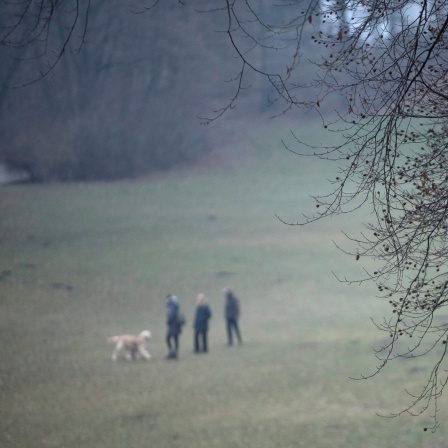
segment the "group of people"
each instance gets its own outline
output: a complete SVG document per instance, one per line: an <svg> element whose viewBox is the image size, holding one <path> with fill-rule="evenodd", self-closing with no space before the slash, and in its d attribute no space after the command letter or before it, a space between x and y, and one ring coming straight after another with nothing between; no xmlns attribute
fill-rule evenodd
<svg viewBox="0 0 448 448"><path fill-rule="evenodd" d="M166 298L166 317L167 329L166 342L168 349L167 359L177 359L179 348L179 338L186 320L184 315L181 310L179 300L175 295L169 294ZM212 315L211 309L208 303L207 297L201 293L197 297L193 326L194 332L194 353L207 353L208 349L208 339L207 337L209 325L208 323ZM230 288L224 288L222 291L225 297L224 316L226 324L227 342L229 346L233 345L234 335L241 346L242 338L239 328L238 321L241 312L240 301Z"/></svg>

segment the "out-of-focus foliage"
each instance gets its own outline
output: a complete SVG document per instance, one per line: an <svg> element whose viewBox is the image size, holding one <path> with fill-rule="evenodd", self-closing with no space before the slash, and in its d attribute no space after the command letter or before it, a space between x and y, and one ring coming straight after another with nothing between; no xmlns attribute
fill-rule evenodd
<svg viewBox="0 0 448 448"><path fill-rule="evenodd" d="M12 166L26 169L35 181L112 179L135 176L193 160L211 148L210 131L197 117L221 98L227 98L225 83L216 82L211 89L211 79L231 77L231 52L223 43L226 36L219 32L221 14L200 14L191 7L183 6L176 1L163 2L149 12L143 13L127 2L112 0L106 3L79 4L76 23L69 41L67 31L74 23L74 11L67 2L60 2L51 10L52 2L41 1L47 8L38 21L33 9L20 26L12 27L14 15L24 11L17 6L2 4L3 11L9 8L9 23L1 31L0 61L2 68L2 85L0 89L0 131L2 136L0 159ZM44 19L53 13L51 23L46 24Z"/></svg>

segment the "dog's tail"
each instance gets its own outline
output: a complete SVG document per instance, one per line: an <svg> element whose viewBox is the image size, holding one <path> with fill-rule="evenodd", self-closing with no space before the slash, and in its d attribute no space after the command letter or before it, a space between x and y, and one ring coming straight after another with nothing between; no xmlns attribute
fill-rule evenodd
<svg viewBox="0 0 448 448"><path fill-rule="evenodd" d="M110 336L112 337L108 337L107 340L108 343L117 343L119 338L118 336Z"/></svg>

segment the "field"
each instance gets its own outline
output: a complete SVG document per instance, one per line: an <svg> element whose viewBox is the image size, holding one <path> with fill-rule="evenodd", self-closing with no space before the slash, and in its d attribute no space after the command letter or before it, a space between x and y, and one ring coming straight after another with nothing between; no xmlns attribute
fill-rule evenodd
<svg viewBox="0 0 448 448"><path fill-rule="evenodd" d="M377 361L372 351L387 336L378 332L370 318L380 320L389 311L368 285L344 285L331 272L351 278L362 275L362 264L336 250L333 241L346 244L340 230L360 231L358 220L348 216L304 227L282 225L276 215L293 222L313 206L307 195L323 190L321 167L284 151L271 151L268 139L248 150L224 148L216 157L226 163L205 162L201 167L182 169L136 181L61 185L15 185L0 188L0 326L2 334L0 376L0 447L67 448L161 447L330 448L446 447L446 400L441 402L440 429L434 434L422 429L431 424L430 413L420 417L381 418L377 415L398 411L410 402L405 390L418 391L429 372L431 359L392 364L380 375L362 382L349 378L374 372ZM148 348L153 358L148 362L111 362L112 346L105 342L110 335L139 331L147 327L154 334ZM167 292L178 295L188 321L181 338L180 360L166 361L164 303ZM241 347L226 347L221 288L231 286L242 300L241 328L245 344ZM206 355L193 355L192 317L197 293L207 294L213 313L210 332L210 352Z"/></svg>

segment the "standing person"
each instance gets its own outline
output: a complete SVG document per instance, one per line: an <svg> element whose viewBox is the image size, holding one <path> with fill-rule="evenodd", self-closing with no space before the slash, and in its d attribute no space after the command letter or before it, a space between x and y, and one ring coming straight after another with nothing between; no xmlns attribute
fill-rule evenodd
<svg viewBox="0 0 448 448"><path fill-rule="evenodd" d="M205 354L208 350L207 342L208 322L212 315L207 299L205 295L201 293L197 297L197 301L194 324L194 353L201 353L200 344L200 338L202 341L202 350Z"/></svg>
<svg viewBox="0 0 448 448"><path fill-rule="evenodd" d="M173 295L169 294L165 299L166 305L166 316L167 330L166 341L168 349L167 359L175 359L178 357L179 343L179 338L184 320L181 316L179 301L177 297Z"/></svg>
<svg viewBox="0 0 448 448"><path fill-rule="evenodd" d="M233 292L230 288L224 288L223 291L225 297L224 316L226 320L226 324L228 343L229 346L233 345L233 337L232 333L235 332L239 344L242 345L242 338L239 330L238 321L241 312L240 305L240 300Z"/></svg>

